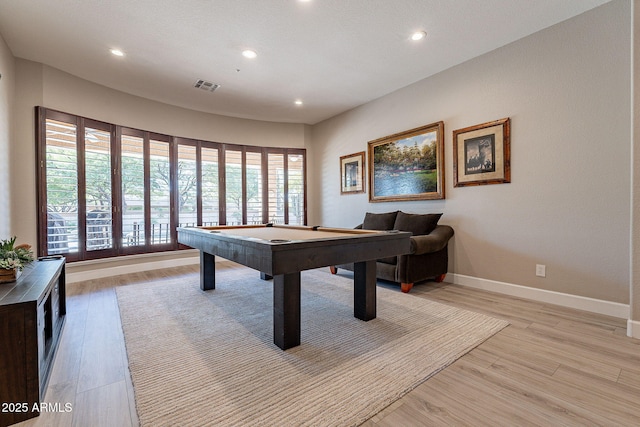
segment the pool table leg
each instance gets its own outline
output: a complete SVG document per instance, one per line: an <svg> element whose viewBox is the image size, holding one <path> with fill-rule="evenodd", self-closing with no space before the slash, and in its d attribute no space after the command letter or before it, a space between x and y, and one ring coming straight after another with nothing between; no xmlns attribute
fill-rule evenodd
<svg viewBox="0 0 640 427"><path fill-rule="evenodd" d="M274 343L283 350L300 345L300 329L301 325L300 316L300 272L290 274L275 275L273 283L274 289L273 296L274 294L273 311Z"/></svg>
<svg viewBox="0 0 640 427"><path fill-rule="evenodd" d="M200 250L200 286L201 290L211 290L215 289L215 256Z"/></svg>
<svg viewBox="0 0 640 427"><path fill-rule="evenodd" d="M366 321L376 318L376 260L358 262L354 263L354 317Z"/></svg>

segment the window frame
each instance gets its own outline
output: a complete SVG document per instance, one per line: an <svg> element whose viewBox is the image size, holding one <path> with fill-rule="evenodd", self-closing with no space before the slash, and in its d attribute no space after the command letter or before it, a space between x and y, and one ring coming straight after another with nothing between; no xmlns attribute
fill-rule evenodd
<svg viewBox="0 0 640 427"><path fill-rule="evenodd" d="M195 147L197 176L196 191L197 223L201 226L203 218L203 185L202 149L216 149L218 158L218 225L226 225L226 176L225 153L227 149L241 152L242 202L242 223L247 224L247 153L261 153L262 205L262 221L267 224L269 211L268 153L282 154L284 159L285 224L289 224L288 209L288 175L287 162L290 155L301 155L303 163L303 225L307 225L307 182L306 149L251 146L202 140L168 135L100 121L43 107L37 106L35 110L36 144L37 196L38 213L37 218L38 256L48 256L47 168L46 161L47 137L47 120L56 120L76 126L77 169L78 252L62 252L69 262L115 257L136 254L170 251L187 248L177 243L177 228L179 224L179 186L178 180L179 144ZM107 249L86 250L86 176L84 143L86 127L108 131L110 136L111 180L111 219L112 247ZM122 135L143 139L145 241L143 245L131 246L123 244L122 179ZM169 146L169 197L170 209L169 222L171 243L152 244L151 227L152 220L150 180L150 141L166 142Z"/></svg>

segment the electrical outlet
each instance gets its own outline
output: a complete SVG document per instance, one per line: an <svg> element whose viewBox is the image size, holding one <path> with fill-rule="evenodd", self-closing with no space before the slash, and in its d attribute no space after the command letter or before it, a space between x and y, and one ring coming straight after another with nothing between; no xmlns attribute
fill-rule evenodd
<svg viewBox="0 0 640 427"><path fill-rule="evenodd" d="M536 267L536 276L541 277L546 277L546 267L545 265L537 264Z"/></svg>

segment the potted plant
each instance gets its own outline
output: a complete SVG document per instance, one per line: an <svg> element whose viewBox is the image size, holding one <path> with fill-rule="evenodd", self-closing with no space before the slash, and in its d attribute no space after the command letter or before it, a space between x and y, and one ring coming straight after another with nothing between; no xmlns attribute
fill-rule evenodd
<svg viewBox="0 0 640 427"><path fill-rule="evenodd" d="M34 260L34 256L30 245L26 244L15 245L16 238L15 236L10 239L4 240L0 240L0 283L15 281L17 277L17 272L23 270L23 268Z"/></svg>

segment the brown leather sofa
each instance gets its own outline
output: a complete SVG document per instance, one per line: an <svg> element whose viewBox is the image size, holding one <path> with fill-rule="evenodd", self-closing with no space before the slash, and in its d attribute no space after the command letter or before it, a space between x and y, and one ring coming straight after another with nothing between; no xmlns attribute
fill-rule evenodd
<svg viewBox="0 0 640 427"><path fill-rule="evenodd" d="M415 283L431 279L442 283L448 270L448 242L454 234L452 227L437 224L442 214L410 214L398 211L379 214L371 213L366 214L363 223L355 228L378 230L396 230L412 232L410 253L394 257L377 260L376 265L377 278L398 283L401 285L402 292L409 292ZM345 264L331 267L331 273L336 274L339 268L353 271L353 264Z"/></svg>

